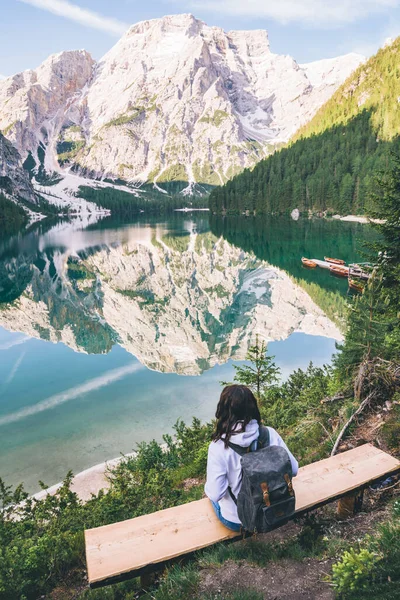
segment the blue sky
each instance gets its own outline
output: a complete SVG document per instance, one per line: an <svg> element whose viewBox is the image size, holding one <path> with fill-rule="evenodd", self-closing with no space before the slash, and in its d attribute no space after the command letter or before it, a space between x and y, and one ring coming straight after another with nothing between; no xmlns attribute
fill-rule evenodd
<svg viewBox="0 0 400 600"><path fill-rule="evenodd" d="M256 29L263 28L268 29L272 52L292 55L299 63L331 57L353 51L372 55L387 37L395 37L400 34L400 0L149 0L145 2L136 0L37 0L0 0L0 76L7 76L25 69L36 67L50 54L64 50L85 48L98 60L117 40L124 28L138 21L175 13L190 12L210 25L222 26L225 30L236 29Z"/></svg>

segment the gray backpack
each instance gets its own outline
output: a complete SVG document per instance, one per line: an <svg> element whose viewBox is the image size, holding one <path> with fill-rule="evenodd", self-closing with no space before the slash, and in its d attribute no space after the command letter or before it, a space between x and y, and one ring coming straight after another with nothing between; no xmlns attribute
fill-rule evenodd
<svg viewBox="0 0 400 600"><path fill-rule="evenodd" d="M229 447L241 455L242 479L241 487L237 499L229 486L228 490L237 507L239 518L245 530L249 532L267 532L287 522L295 512L295 495L292 483L292 468L290 458L286 450L279 446L271 446L268 427L260 426L259 438L247 448L228 442Z"/></svg>

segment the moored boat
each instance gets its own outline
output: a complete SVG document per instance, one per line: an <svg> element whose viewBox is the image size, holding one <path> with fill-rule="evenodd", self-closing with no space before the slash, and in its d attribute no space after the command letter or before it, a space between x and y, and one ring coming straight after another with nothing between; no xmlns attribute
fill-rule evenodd
<svg viewBox="0 0 400 600"><path fill-rule="evenodd" d="M337 276L344 277L348 277L349 270L348 267L341 266L337 265L331 265L330 268L330 273Z"/></svg>
<svg viewBox="0 0 400 600"><path fill-rule="evenodd" d="M307 267L309 268L313 268L317 267L317 263L311 260L312 259L308 259L304 257L302 259L302 264Z"/></svg>
<svg viewBox="0 0 400 600"><path fill-rule="evenodd" d="M357 264L350 264L349 267L349 276L358 278L363 280L367 280L370 278L370 274L364 270L363 270L361 266Z"/></svg>
<svg viewBox="0 0 400 600"><path fill-rule="evenodd" d="M329 263L331 263L337 265L345 265L345 261L341 259L332 258L326 257L324 257L324 260Z"/></svg>
<svg viewBox="0 0 400 600"><path fill-rule="evenodd" d="M349 283L349 288L351 288L351 289L359 292L362 293L364 289L363 285L361 283L349 278L348 285Z"/></svg>

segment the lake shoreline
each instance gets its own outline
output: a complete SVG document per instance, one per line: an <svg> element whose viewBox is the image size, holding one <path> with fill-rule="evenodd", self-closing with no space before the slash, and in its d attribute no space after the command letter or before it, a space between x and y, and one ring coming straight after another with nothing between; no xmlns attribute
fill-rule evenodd
<svg viewBox="0 0 400 600"><path fill-rule="evenodd" d="M339 220L343 222L355 222L365 224L371 223L375 223L380 224L384 222L383 220L370 218L366 216L354 215L341 216L339 215L334 215L331 219Z"/></svg>
<svg viewBox="0 0 400 600"><path fill-rule="evenodd" d="M91 499L92 494L96 495L102 490L107 491L110 486L110 482L107 477L107 473L125 459L135 455L137 453L133 452L126 455L122 455L116 458L104 461L82 471L73 477L71 485L71 490L76 493L78 497L81 501L86 502ZM48 495L55 495L64 482L60 482L32 495L33 499L42 500Z"/></svg>

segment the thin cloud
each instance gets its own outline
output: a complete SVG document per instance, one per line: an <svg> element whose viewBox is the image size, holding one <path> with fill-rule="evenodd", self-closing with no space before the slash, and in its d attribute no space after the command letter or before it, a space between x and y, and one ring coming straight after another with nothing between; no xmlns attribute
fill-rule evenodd
<svg viewBox="0 0 400 600"><path fill-rule="evenodd" d="M112 35L121 36L129 27L129 25L116 19L103 16L94 11L83 8L66 0L18 0L18 1L44 10L79 23L85 26L100 30Z"/></svg>
<svg viewBox="0 0 400 600"><path fill-rule="evenodd" d="M17 337L10 340L2 344L0 344L0 351L3 350L7 350L15 346L28 342L31 338L27 336L23 336L21 337Z"/></svg>
<svg viewBox="0 0 400 600"><path fill-rule="evenodd" d="M0 426L19 421L25 418L47 410L52 409L70 400L72 400L90 392L97 390L121 379L127 375L143 368L141 365L135 363L130 365L112 370L101 376L90 380L83 384L74 387L61 393L52 396L42 401L35 405L24 408L4 416L0 420Z"/></svg>
<svg viewBox="0 0 400 600"><path fill-rule="evenodd" d="M7 385L11 383L15 377L24 358L26 354L26 351L23 351L16 361L10 373L5 382Z"/></svg>
<svg viewBox="0 0 400 600"><path fill-rule="evenodd" d="M373 14L386 12L400 5L400 0L338 0L334 2L328 2L324 0L270 0L230 0L190 0L181 2L186 8L207 10L232 15L269 18L284 24L293 22L330 27L334 27L347 24L367 17Z"/></svg>
<svg viewBox="0 0 400 600"><path fill-rule="evenodd" d="M0 73L0 80L6 79L8 77Z"/></svg>

